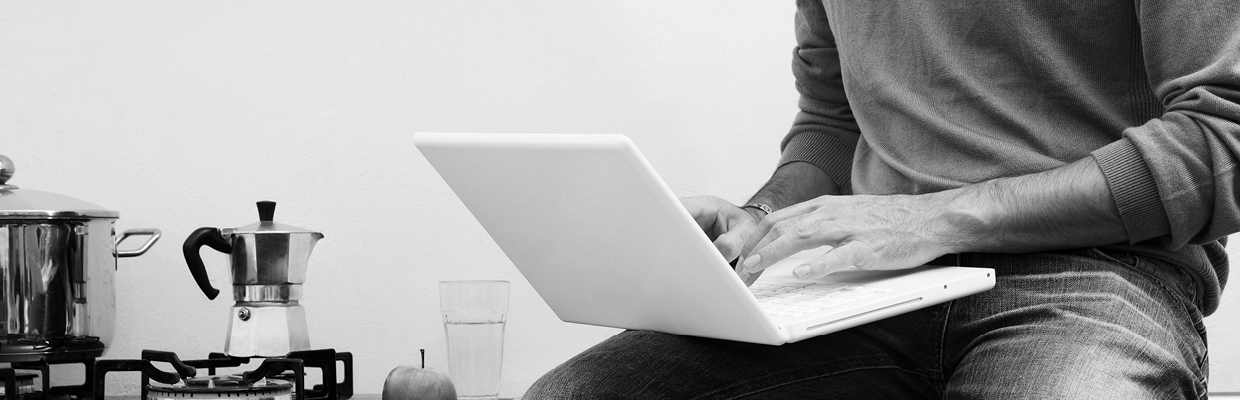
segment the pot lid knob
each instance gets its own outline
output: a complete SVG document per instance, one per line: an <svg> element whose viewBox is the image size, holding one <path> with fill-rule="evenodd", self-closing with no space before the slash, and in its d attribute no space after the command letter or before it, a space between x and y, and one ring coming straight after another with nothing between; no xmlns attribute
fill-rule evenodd
<svg viewBox="0 0 1240 400"><path fill-rule="evenodd" d="M8 157L0 154L0 185L5 185L7 182L13 175L16 170L16 167L13 161Z"/></svg>
<svg viewBox="0 0 1240 400"><path fill-rule="evenodd" d="M263 222L272 222L274 219L274 215L276 203L273 201L259 201L256 203L258 209L260 221Z"/></svg>

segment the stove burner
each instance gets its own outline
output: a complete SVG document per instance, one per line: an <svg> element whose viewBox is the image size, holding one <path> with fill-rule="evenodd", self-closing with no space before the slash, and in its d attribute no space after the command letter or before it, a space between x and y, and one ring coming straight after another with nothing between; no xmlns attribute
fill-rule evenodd
<svg viewBox="0 0 1240 400"><path fill-rule="evenodd" d="M94 396L99 400L106 393L105 376L109 371L141 371L142 400L198 398L263 399L315 400L342 400L352 397L352 354L325 349L292 352L281 358L265 358L256 369L238 374L216 375L216 368L238 367L248 363L251 359L212 353L207 359L182 361L175 353L159 351L143 350L141 360L98 360L95 365ZM304 380L306 368L321 369L323 384L306 389ZM170 364L175 372L168 372L155 367L151 362L160 362ZM343 363L344 381L337 383L337 362ZM200 368L208 369L208 376L197 377Z"/></svg>
<svg viewBox="0 0 1240 400"><path fill-rule="evenodd" d="M205 387L209 388L222 387L231 387L250 386L243 379L241 375L214 375L216 376L197 377L185 379L185 384L189 387Z"/></svg>
<svg viewBox="0 0 1240 400"><path fill-rule="evenodd" d="M148 393L144 396L144 400L197 398L214 399L218 398L241 399L251 398L256 399L267 399L272 398L291 399L294 389L294 385L288 381L270 379L261 379L256 382L248 382L240 375L221 375L186 379L185 386L149 386Z"/></svg>

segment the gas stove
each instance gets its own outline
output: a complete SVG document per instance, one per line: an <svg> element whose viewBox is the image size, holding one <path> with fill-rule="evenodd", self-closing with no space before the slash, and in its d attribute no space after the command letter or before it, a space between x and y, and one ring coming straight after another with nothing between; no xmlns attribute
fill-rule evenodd
<svg viewBox="0 0 1240 400"><path fill-rule="evenodd" d="M0 368L0 377L4 382L3 400L44 400L103 399L106 392L106 376L111 373L138 372L134 379L140 379L141 400L186 399L211 399L344 400L353 396L352 354L347 352L337 352L332 349L293 351L283 357L263 358L252 370L236 373L217 374L217 369L230 368L246 369L254 359L228 356L221 353L210 353L206 359L182 360L173 352L143 350L140 359L90 359L67 361L84 364L86 383L79 386L49 387L49 364L62 363L63 360L47 360L12 362L10 368ZM320 369L321 383L307 382L306 369ZM37 376L42 382L42 391L33 384ZM37 370L43 374L20 372L26 370Z"/></svg>
<svg viewBox="0 0 1240 400"><path fill-rule="evenodd" d="M93 368L96 358L101 355L105 347L99 338L90 336L72 337L34 338L8 334L0 345L0 363L8 363L8 367L0 368L0 380L3 380L3 392L0 392L0 399L43 399L90 398ZM66 386L50 386L51 365L80 365L85 379L83 384ZM35 386L35 378L40 378L41 385ZM65 374L64 369L57 373Z"/></svg>

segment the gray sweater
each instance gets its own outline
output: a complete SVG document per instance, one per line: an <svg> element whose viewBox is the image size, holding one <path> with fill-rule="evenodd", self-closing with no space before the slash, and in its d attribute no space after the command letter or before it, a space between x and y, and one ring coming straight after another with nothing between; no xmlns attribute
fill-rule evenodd
<svg viewBox="0 0 1240 400"><path fill-rule="evenodd" d="M997 178L1043 172L1092 155L1101 167L1128 234L1129 242L1109 247L1172 262L1199 278L1199 307L1207 316L1215 310L1229 270L1223 245L1227 235L1240 230L1240 205L1237 201L1237 160L1240 155L1240 1L1232 0L1014 0L1006 1L938 0L909 1L799 0L793 68L802 109L782 144L782 164L801 160L820 166L847 194L926 194Z"/></svg>

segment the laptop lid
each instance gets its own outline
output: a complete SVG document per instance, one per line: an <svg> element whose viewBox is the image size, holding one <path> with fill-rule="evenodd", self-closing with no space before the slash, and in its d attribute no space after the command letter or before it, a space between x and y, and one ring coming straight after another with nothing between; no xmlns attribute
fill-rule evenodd
<svg viewBox="0 0 1240 400"><path fill-rule="evenodd" d="M625 135L618 135L416 133L415 145L559 318L569 322L771 344L782 344L786 339L754 304L752 296L680 203Z"/></svg>

